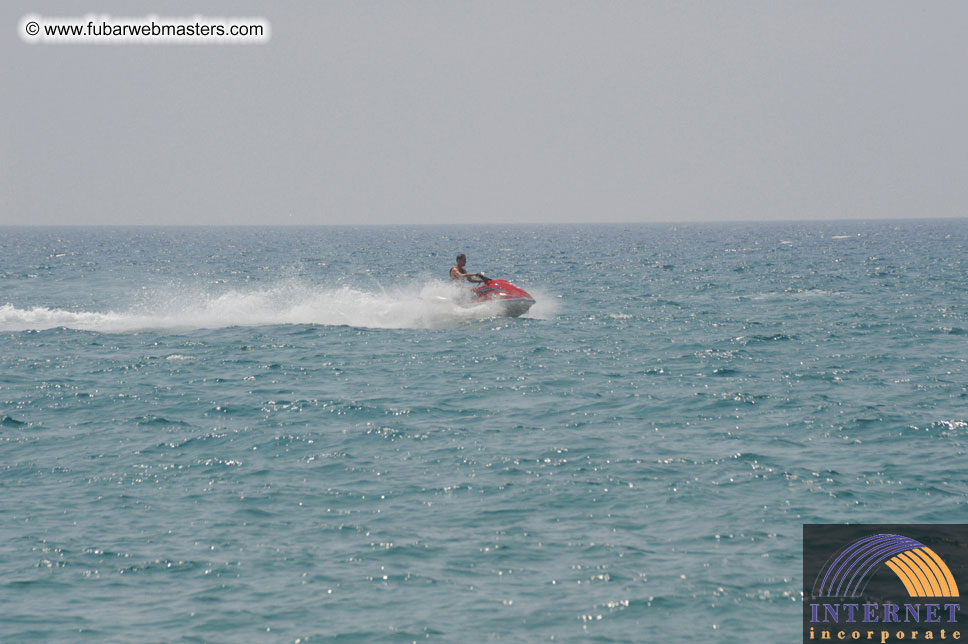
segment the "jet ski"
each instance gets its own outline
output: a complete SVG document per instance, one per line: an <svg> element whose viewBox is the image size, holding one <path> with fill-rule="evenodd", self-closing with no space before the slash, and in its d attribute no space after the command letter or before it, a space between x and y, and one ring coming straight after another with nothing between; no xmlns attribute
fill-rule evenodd
<svg viewBox="0 0 968 644"><path fill-rule="evenodd" d="M504 314L510 317L518 317L527 312L535 302L534 298L523 289L503 279L490 279L483 275L478 276L485 281L482 285L474 289L473 293L478 303L499 302Z"/></svg>

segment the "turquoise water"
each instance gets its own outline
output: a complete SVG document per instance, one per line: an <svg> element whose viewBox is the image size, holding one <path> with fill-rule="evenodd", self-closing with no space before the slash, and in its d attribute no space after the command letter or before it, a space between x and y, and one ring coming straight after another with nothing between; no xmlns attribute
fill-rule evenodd
<svg viewBox="0 0 968 644"><path fill-rule="evenodd" d="M4 228L0 241L0 641L320 642L324 641L791 642L800 638L801 534L803 522L966 522L965 456L968 445L968 220L625 226L301 228ZM527 318L507 319L460 303L444 276L459 251L468 253L470 270L508 279L533 293L538 302Z"/></svg>

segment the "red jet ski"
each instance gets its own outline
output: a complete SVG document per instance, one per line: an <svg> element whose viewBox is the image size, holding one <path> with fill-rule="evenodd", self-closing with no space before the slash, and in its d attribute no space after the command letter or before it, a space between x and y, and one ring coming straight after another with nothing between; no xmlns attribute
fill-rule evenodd
<svg viewBox="0 0 968 644"><path fill-rule="evenodd" d="M499 302L505 315L512 317L518 317L527 312L535 302L534 298L524 290L503 279L490 279L483 275L479 275L484 281L483 285L473 290L478 303L491 302Z"/></svg>

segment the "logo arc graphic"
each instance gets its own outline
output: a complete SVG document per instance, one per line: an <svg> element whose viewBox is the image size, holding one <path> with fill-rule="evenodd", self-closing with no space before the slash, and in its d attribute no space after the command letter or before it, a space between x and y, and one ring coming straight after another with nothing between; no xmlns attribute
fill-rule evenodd
<svg viewBox="0 0 968 644"><path fill-rule="evenodd" d="M816 595L820 597L860 597L870 578L882 565L886 565L899 579L910 597L959 597L959 591L949 568L933 550L916 540L898 534L876 534L858 540L844 547L820 572L815 583Z"/></svg>

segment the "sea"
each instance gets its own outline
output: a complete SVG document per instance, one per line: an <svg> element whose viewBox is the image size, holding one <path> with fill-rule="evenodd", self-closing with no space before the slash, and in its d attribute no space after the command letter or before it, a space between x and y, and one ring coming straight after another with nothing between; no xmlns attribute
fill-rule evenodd
<svg viewBox="0 0 968 644"><path fill-rule="evenodd" d="M801 637L804 523L968 523L968 219L754 223L296 227L0 227L0 642L797 642ZM460 251L468 255L468 270L515 282L537 299L528 315L509 319L493 308L469 306L446 274Z"/></svg>

